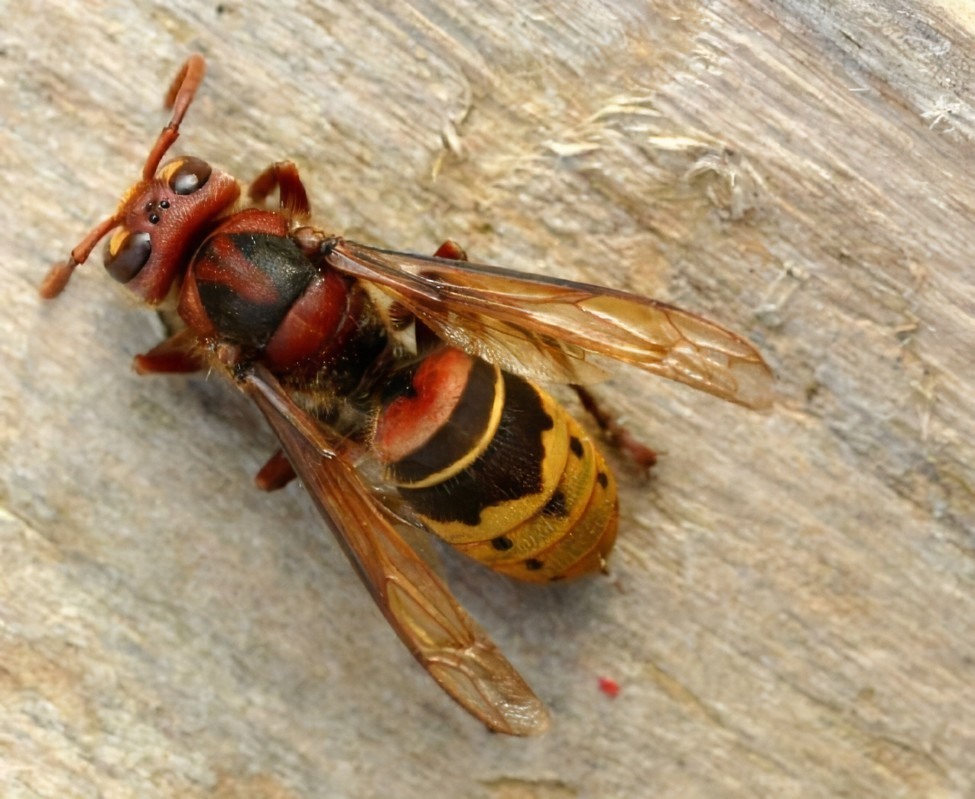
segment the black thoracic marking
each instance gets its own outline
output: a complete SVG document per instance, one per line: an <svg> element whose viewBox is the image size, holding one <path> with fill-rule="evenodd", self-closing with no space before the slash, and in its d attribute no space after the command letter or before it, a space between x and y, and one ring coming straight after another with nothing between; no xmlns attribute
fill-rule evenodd
<svg viewBox="0 0 975 799"><path fill-rule="evenodd" d="M601 487L606 488L608 484L608 479L607 475L603 472L598 472L597 479Z"/></svg>
<svg viewBox="0 0 975 799"><path fill-rule="evenodd" d="M542 434L553 427L554 421L545 410L540 396L528 382L515 375L504 373L505 404L498 430L485 452L470 466L450 479L430 487L417 489L399 488L400 493L418 513L438 522L458 522L471 526L480 523L482 509L537 493L542 490L542 468L545 453Z"/></svg>
<svg viewBox="0 0 975 799"><path fill-rule="evenodd" d="M582 443L576 436L571 436L569 443L571 452L577 457L582 458L584 451Z"/></svg>
<svg viewBox="0 0 975 799"><path fill-rule="evenodd" d="M276 305L253 305L241 298L240 294L226 284L198 281L198 291L203 305L209 317L219 332L221 336L237 343L259 348L264 345L277 327L283 316L282 309Z"/></svg>
<svg viewBox="0 0 975 799"><path fill-rule="evenodd" d="M493 548L499 551L506 551L511 549L514 545L512 540L505 536L499 536L491 540Z"/></svg>
<svg viewBox="0 0 975 799"><path fill-rule="evenodd" d="M534 558L531 558L525 561L525 565L528 570L533 571L542 569L544 565L542 561Z"/></svg>
<svg viewBox="0 0 975 799"><path fill-rule="evenodd" d="M557 489L548 502L543 508L541 512L544 516L563 518L568 515L568 511L566 505L565 495L561 489Z"/></svg>
<svg viewBox="0 0 975 799"><path fill-rule="evenodd" d="M227 274L227 282L197 280L200 299L210 319L223 337L248 346L261 347L267 342L287 312L304 291L315 273L314 267L290 238L260 233L235 233L215 237L203 245L196 258L208 261L208 267ZM257 304L245 299L237 289L235 282L246 279L248 268L271 280L274 295L269 302ZM221 239L230 241L239 254L224 256L219 251Z"/></svg>
<svg viewBox="0 0 975 799"><path fill-rule="evenodd" d="M455 408L448 419L423 445L389 467L392 481L408 484L418 482L449 467L470 452L483 437L490 420L496 397L496 374L494 368L480 359L475 359L460 397Z"/></svg>

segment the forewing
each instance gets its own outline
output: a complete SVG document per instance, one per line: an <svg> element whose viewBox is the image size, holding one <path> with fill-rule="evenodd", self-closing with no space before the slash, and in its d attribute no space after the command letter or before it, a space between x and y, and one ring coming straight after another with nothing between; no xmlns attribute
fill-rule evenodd
<svg viewBox="0 0 975 799"><path fill-rule="evenodd" d="M328 434L319 427L314 444L299 428L315 422L306 416L300 426L294 423L294 413L301 413L275 383L251 376L244 386L269 421L297 473L390 624L417 659L452 698L494 731L515 735L541 734L549 726L545 707L486 634L461 607L444 583L401 537L374 493L363 481L357 470L339 455L341 444L327 447L334 456L322 456L321 437Z"/></svg>
<svg viewBox="0 0 975 799"><path fill-rule="evenodd" d="M380 286L442 338L452 344L528 377L574 383L587 383L604 375L586 356L592 353L630 364L731 401L754 408L767 407L771 402L772 374L759 353L747 340L700 316L663 303L621 291L483 265L393 252L340 240L326 258L338 270Z"/></svg>

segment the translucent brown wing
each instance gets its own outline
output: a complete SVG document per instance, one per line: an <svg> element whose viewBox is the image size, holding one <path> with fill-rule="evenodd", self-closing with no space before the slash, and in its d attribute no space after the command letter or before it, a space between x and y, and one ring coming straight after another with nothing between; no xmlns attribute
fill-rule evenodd
<svg viewBox="0 0 975 799"><path fill-rule="evenodd" d="M379 286L446 341L508 369L538 379L578 383L592 382L605 374L586 357L591 352L635 366L736 403L755 408L767 407L771 402L772 374L759 353L747 340L695 314L653 300L617 290L465 262L397 253L339 240L325 258L333 268Z"/></svg>
<svg viewBox="0 0 975 799"><path fill-rule="evenodd" d="M548 717L544 706L501 652L458 603L443 582L399 535L379 501L354 467L340 454L341 442L329 441L329 432L294 404L273 377L259 368L245 379L244 388L268 419L292 465L392 627L421 664L453 699L494 731L515 735L535 735L548 727Z"/></svg>

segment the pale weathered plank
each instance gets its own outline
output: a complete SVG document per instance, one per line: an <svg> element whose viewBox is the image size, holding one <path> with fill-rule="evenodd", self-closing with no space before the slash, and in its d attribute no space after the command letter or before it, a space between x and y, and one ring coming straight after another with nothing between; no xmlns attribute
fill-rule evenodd
<svg viewBox="0 0 975 799"><path fill-rule="evenodd" d="M6 4L0 40L2 327L0 334L0 535L0 787L4 796L277 797L394 796L965 797L975 795L975 494L973 349L975 173L972 12L967 2L917 2L461 3L194 4L59 3L44 9ZM212 68L178 145L247 178L279 157L299 161L321 222L358 239L427 253L449 235L482 260L629 287L705 313L754 338L778 373L781 400L765 417L626 371L601 392L665 456L648 484L614 458L621 477L623 532L610 579L546 589L518 586L450 560L456 589L554 711L553 730L538 741L491 737L452 705L399 648L298 489L263 497L248 482L273 442L247 406L217 381L137 379L126 362L160 334L152 317L132 310L93 262L54 306L40 306L35 284L132 181L160 124L160 93L189 50L205 52ZM598 676L616 678L623 692L613 701L597 690Z"/></svg>

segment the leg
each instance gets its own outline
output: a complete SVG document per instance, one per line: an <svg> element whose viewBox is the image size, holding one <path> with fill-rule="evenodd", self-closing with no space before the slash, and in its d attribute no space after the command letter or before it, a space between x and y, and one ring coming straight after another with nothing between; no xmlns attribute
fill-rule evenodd
<svg viewBox="0 0 975 799"><path fill-rule="evenodd" d="M435 257L453 260L467 261L469 260L465 250L458 244L452 240L447 239L434 254Z"/></svg>
<svg viewBox="0 0 975 799"><path fill-rule="evenodd" d="M259 203L263 201L277 188L279 195L279 206L294 217L307 218L310 214L310 204L296 165L292 161L275 162L256 177L249 187L248 196L254 201Z"/></svg>
<svg viewBox="0 0 975 799"><path fill-rule="evenodd" d="M203 370L206 366L206 358L199 352L197 336L188 329L184 329L166 339L146 353L134 357L133 366L136 372L141 375L154 374L185 374Z"/></svg>
<svg viewBox="0 0 975 799"><path fill-rule="evenodd" d="M657 462L657 453L634 438L628 430L617 422L614 415L605 409L588 389L578 385L572 385L586 411L592 416L611 444L620 450L626 455L639 467L648 471Z"/></svg>
<svg viewBox="0 0 975 799"><path fill-rule="evenodd" d="M290 463L280 449L271 456L255 477L255 484L260 490L270 492L282 488L294 479L296 475Z"/></svg>

